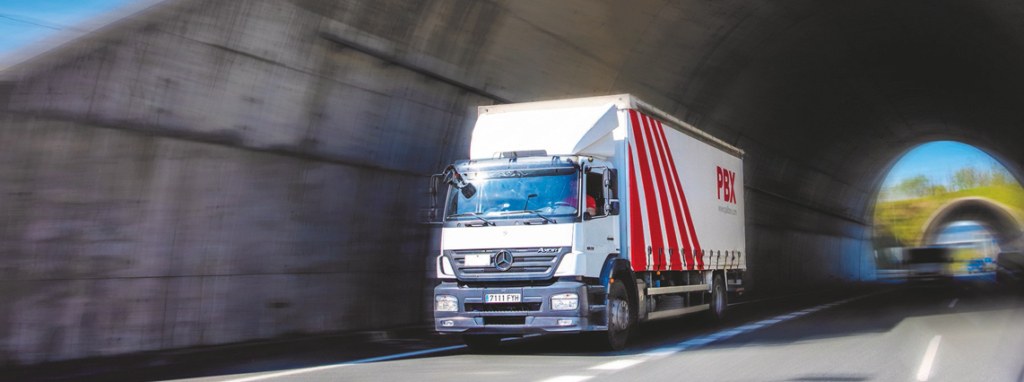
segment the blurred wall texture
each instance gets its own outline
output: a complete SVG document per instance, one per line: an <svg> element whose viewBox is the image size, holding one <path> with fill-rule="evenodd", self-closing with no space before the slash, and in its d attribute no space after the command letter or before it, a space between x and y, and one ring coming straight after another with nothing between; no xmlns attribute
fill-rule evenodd
<svg viewBox="0 0 1024 382"><path fill-rule="evenodd" d="M740 131L766 121L767 113L733 113L748 105L749 91L739 91L725 107L726 90L757 88L735 78L744 71L744 53L763 43L754 27L773 29L773 13L762 13L727 36L721 26L738 25L742 14L725 13L712 4L665 7L659 2L404 1L250 0L178 0L165 2L5 71L0 86L0 363L21 364L269 338L291 334L370 329L422 323L430 319L429 294L436 233L415 219L425 177L466 154L477 105L631 92L746 150L750 286L761 292L872 278L866 217L875 175L856 166L882 169L892 160L884 155L847 163L847 155L864 145L842 142L794 157L789 145L806 141L781 139L769 131ZM741 1L729 6L749 10Z"/></svg>

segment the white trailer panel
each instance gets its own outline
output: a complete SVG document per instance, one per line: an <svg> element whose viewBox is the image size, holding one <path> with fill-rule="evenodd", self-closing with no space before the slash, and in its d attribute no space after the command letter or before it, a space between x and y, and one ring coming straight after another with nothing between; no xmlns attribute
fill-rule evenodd
<svg viewBox="0 0 1024 382"><path fill-rule="evenodd" d="M627 155L628 181L627 233L630 257L635 271L701 270L710 269L745 269L744 204L742 159L672 127L635 109L624 110L629 128Z"/></svg>

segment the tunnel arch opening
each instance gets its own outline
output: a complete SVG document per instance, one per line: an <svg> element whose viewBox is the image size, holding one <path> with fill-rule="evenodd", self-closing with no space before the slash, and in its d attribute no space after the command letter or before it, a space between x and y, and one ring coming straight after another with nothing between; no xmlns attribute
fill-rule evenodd
<svg viewBox="0 0 1024 382"><path fill-rule="evenodd" d="M877 269L881 278L885 269L897 269L902 266L902 249L935 245L986 248L985 252L1020 249L1024 230L1024 192L1019 181L1018 169L1002 165L1004 161L984 150L962 142L946 141L931 141L912 147L892 163L879 184L873 210L872 237ZM983 231L970 240L939 240L952 227L971 226ZM976 237L991 237L990 244Z"/></svg>
<svg viewBox="0 0 1024 382"><path fill-rule="evenodd" d="M972 222L985 229L1000 246L1008 246L1020 239L1024 223L1018 210L997 201L983 197L962 197L947 202L932 213L925 222L921 240L922 245L935 245L948 244L939 239L942 233L952 226L962 222Z"/></svg>

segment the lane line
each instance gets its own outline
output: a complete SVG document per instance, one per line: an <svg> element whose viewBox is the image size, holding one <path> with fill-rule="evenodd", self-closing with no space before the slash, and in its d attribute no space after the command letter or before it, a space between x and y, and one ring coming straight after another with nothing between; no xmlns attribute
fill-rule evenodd
<svg viewBox="0 0 1024 382"><path fill-rule="evenodd" d="M734 328L722 330L718 332L689 339L680 343L655 349L639 354L639 356L653 358L662 358L693 348L698 348L713 342L730 338L734 336L763 328L811 313L837 306L852 301L873 295L867 294L865 295L821 305L801 311L766 319ZM634 360L622 360L610 362L589 368L591 370L617 370L636 365L647 360ZM542 381L543 382L572 382L576 380L563 380L558 378L571 377L593 378L589 376L564 376Z"/></svg>
<svg viewBox="0 0 1024 382"><path fill-rule="evenodd" d="M342 367L349 365L347 364L336 364L334 365L329 365L310 368L290 370L291 371L280 372L247 377L222 381L219 382L248 382L280 377L297 374Z"/></svg>
<svg viewBox="0 0 1024 382"><path fill-rule="evenodd" d="M441 352L464 348L466 345L453 346L416 351L385 356L364 359L346 362L337 364L290 370L286 371L227 380L219 382L250 382L311 372L367 363L396 359Z"/></svg>
<svg viewBox="0 0 1024 382"><path fill-rule="evenodd" d="M466 345L456 345L447 347L423 350L378 357L359 360L348 362L344 364L357 364L368 363L387 360L410 357L419 355L435 353L464 348L466 348Z"/></svg>
<svg viewBox="0 0 1024 382"><path fill-rule="evenodd" d="M591 379L594 376L584 376L569 375L565 376L561 376L548 379L541 381L543 382L579 382Z"/></svg>
<svg viewBox="0 0 1024 382"><path fill-rule="evenodd" d="M737 328L737 329L728 330L720 332L715 333L707 336L709 338L714 339L718 339L727 337L731 337L745 332L751 329L741 329Z"/></svg>
<svg viewBox="0 0 1024 382"><path fill-rule="evenodd" d="M631 359L629 360L619 360L610 362L593 367L589 368L592 370L619 370L627 368L643 362L645 360L635 359Z"/></svg>
<svg viewBox="0 0 1024 382"><path fill-rule="evenodd" d="M678 346L665 347L652 350L641 354L642 356L653 357L660 357L670 355L687 349L687 346L677 345Z"/></svg>
<svg viewBox="0 0 1024 382"><path fill-rule="evenodd" d="M953 308L958 301L958 298L954 298L950 304L949 303L949 308Z"/></svg>
<svg viewBox="0 0 1024 382"><path fill-rule="evenodd" d="M930 375L932 366L938 349L941 338L941 335L935 335L929 343L923 359L916 376L918 381L927 381Z"/></svg>
<svg viewBox="0 0 1024 382"><path fill-rule="evenodd" d="M660 357L670 355L687 349L700 347L716 341L730 338L740 334L763 328L775 324L833 307L852 301L869 296L870 294L834 302L771 318L729 329L725 329L714 333L689 339L679 343L675 346L671 346L652 350L641 354L641 355L651 357Z"/></svg>
<svg viewBox="0 0 1024 382"><path fill-rule="evenodd" d="M673 354L691 347L698 347L722 339L730 338L736 335L768 326L820 310L825 306L831 307L867 296L861 296L805 310L784 315L735 328L688 340L677 345L653 350L642 354L646 356L664 356ZM226 380L220 382L249 382L336 368L360 364L390 360L466 348L466 344L447 347L423 350L351 361L337 364L298 369ZM590 369L601 370L617 370L629 367L643 362L643 360L619 360L596 366ZM542 382L580 382L593 378L593 376L559 376ZM517 340L517 338L504 338L503 340ZM523 338L534 337L539 335L528 335ZM938 346L937 337L932 341ZM931 366L929 361L929 371Z"/></svg>

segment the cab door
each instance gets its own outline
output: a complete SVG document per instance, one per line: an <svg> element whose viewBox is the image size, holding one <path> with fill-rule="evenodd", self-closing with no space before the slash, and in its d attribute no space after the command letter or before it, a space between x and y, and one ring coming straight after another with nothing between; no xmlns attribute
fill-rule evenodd
<svg viewBox="0 0 1024 382"><path fill-rule="evenodd" d="M619 250L619 227L616 171L606 166L597 166L587 168L584 175L584 210L581 234L578 249L588 254L588 262L595 260L603 264L605 258L610 254L617 254ZM593 207L593 211L587 211L591 202Z"/></svg>

